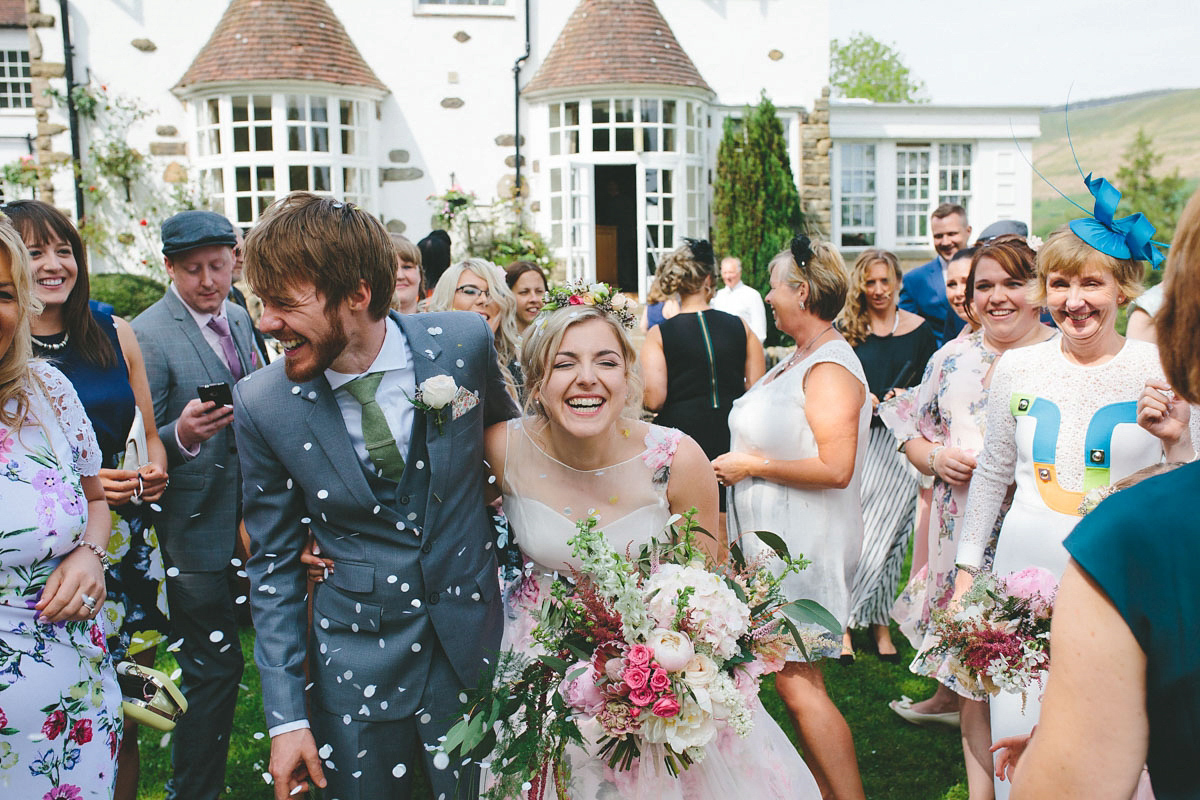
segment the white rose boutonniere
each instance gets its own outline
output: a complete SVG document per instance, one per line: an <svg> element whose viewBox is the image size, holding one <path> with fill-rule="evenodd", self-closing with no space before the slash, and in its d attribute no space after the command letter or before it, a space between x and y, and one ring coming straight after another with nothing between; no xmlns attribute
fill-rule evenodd
<svg viewBox="0 0 1200 800"><path fill-rule="evenodd" d="M410 400L413 406L425 412L433 419L440 435L443 431L446 409L454 399L460 389L451 375L436 375L425 380L417 388L416 397Z"/></svg>

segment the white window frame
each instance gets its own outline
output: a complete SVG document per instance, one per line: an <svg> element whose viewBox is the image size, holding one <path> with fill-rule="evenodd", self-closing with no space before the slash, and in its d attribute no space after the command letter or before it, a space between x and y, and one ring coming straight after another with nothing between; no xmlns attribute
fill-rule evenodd
<svg viewBox="0 0 1200 800"><path fill-rule="evenodd" d="M831 165L836 172L838 178L839 196L836 211L838 223L838 234L837 239L839 247L875 247L879 241L879 184L878 180L879 144L871 141L861 142L838 142L835 162ZM858 172L865 184L869 182L869 187L857 192L848 192L844 181L848 169ZM845 219L849 206L860 209L862 219L870 218L870 224L847 225ZM846 236L866 234L872 239L867 243L850 245L846 243ZM862 150L861 157L857 155Z"/></svg>
<svg viewBox="0 0 1200 800"><path fill-rule="evenodd" d="M374 153L378 122L372 106L373 99L321 86L236 87L195 97L195 142L205 137L206 147L197 147L196 165L211 208L243 227L253 226L270 203L296 189L349 202L375 213L377 170ZM325 123L287 118L288 101L296 97L305 97L306 118L314 98L324 98L328 110ZM234 97L269 98L269 119L250 111L248 121L233 122ZM249 128L249 150L233 150L235 128ZM305 150L289 150L289 127L303 130ZM313 150L312 128L324 128L329 151ZM272 150L256 150L260 134L256 129L270 132ZM342 122L342 103L351 103L353 118L350 125ZM350 136L357 152L348 155L342 151L346 136ZM314 185L318 172L328 174L328 184L319 189ZM215 99L218 118L214 124L209 113ZM218 153L206 143L217 141ZM299 171L304 170L304 181L299 181Z"/></svg>
<svg viewBox="0 0 1200 800"><path fill-rule="evenodd" d="M516 17L516 0L503 0L499 6L491 4L495 0L489 0L487 5L479 3L448 0L441 2L426 0L413 0L413 16L461 16Z"/></svg>
<svg viewBox="0 0 1200 800"><path fill-rule="evenodd" d="M975 148L971 142L959 142L946 141L937 143L938 205L948 202L960 205L967 211L970 219L970 203L972 198L975 166ZM952 154L960 156L965 152L965 163L959 158L951 159L946 156ZM953 182L956 177L959 188L951 188L948 184Z"/></svg>
<svg viewBox="0 0 1200 800"><path fill-rule="evenodd" d="M0 98L10 103L0 108L0 112L31 112L34 107L34 99L30 69L30 54L28 49L0 47L0 82L8 86L8 91L0 92ZM7 59L10 54L16 56L16 62L11 62ZM18 91L11 91L14 84L18 87ZM20 100L20 104L13 104L12 100Z"/></svg>

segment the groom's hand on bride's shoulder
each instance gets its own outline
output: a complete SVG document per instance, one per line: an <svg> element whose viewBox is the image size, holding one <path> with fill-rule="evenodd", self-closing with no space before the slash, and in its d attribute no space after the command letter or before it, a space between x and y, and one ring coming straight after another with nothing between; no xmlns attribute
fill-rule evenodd
<svg viewBox="0 0 1200 800"><path fill-rule="evenodd" d="M308 781L323 789L326 785L317 748L310 729L304 728L275 735L271 740L271 753L269 771L273 780L275 800L287 800L309 789Z"/></svg>

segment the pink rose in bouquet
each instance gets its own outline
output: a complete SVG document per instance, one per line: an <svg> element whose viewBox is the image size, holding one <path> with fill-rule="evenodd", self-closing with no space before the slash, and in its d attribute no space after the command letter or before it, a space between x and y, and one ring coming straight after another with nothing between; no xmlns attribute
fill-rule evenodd
<svg viewBox="0 0 1200 800"><path fill-rule="evenodd" d="M680 712L680 705L677 699L673 696L667 696L661 698L654 703L651 709L653 714L662 718L667 718L675 716Z"/></svg>
<svg viewBox="0 0 1200 800"><path fill-rule="evenodd" d="M648 666L627 666L622 676L625 683L629 686L631 690L638 690L646 688L652 672Z"/></svg>
<svg viewBox="0 0 1200 800"><path fill-rule="evenodd" d="M1058 586L1058 582L1052 572L1040 567L1030 567L1017 572L1011 573L1001 579L1004 587L1010 594L1028 600L1035 606L1040 606L1039 610L1047 612L1051 609L1054 603Z"/></svg>
<svg viewBox="0 0 1200 800"><path fill-rule="evenodd" d="M591 714L597 712L603 705L605 699L597 685L599 676L590 662L580 661L567 670L568 677L560 686L560 693L563 698L571 707Z"/></svg>

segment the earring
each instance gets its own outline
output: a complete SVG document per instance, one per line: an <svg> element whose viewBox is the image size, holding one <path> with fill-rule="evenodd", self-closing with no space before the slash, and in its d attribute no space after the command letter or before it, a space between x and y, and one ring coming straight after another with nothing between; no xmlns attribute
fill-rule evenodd
<svg viewBox="0 0 1200 800"><path fill-rule="evenodd" d="M804 310L806 309L806 305L804 301L800 300L802 301L799 301L799 310L803 311Z"/></svg>

